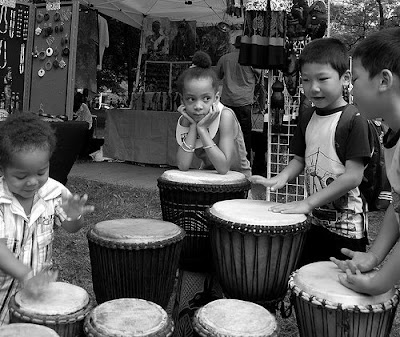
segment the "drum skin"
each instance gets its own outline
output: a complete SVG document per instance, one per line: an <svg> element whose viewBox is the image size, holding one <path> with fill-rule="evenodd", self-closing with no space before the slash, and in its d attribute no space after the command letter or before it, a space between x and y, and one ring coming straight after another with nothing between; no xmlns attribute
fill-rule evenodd
<svg viewBox="0 0 400 337"><path fill-rule="evenodd" d="M291 291L291 300L294 305L300 337L386 337L390 334L399 299L399 291L395 289L378 296L370 296L357 293L341 285L338 280L337 275L341 272L333 262L326 261L308 264L292 273L289 282L289 287ZM307 278L303 279L302 275L309 275L319 282L320 286L311 285ZM318 274L313 273L318 269ZM335 283L335 288L330 287Z"/></svg>
<svg viewBox="0 0 400 337"><path fill-rule="evenodd" d="M30 323L42 325L52 329L61 337L74 337L83 335L83 325L85 317L89 314L94 305L93 301L89 298L88 302L78 309L75 308L73 312L69 313L55 314L49 314L34 313L30 308L26 308L20 304L16 298L21 293L17 292L11 299L9 305L10 323ZM49 302L62 303L62 299L57 300L57 297L53 297ZM79 287L67 284L64 285L67 287ZM64 284L61 282L55 282L56 284L60 285ZM62 291L60 291L62 297Z"/></svg>
<svg viewBox="0 0 400 337"><path fill-rule="evenodd" d="M242 173L229 171L226 175L217 174L217 171L199 170L180 171L174 170L170 170L165 172L162 176L158 178L158 184L163 220L172 222L183 228L186 233L180 261L180 267L186 270L197 271L208 271L212 270L212 259L207 222L205 215L206 209L216 202L223 200L234 199L246 199L250 188L250 183ZM172 180L170 174L174 177Z"/></svg>
<svg viewBox="0 0 400 337"><path fill-rule="evenodd" d="M60 337L54 330L47 327L35 324L27 323L15 323L13 324L4 325L0 327L0 336L3 337Z"/></svg>
<svg viewBox="0 0 400 337"><path fill-rule="evenodd" d="M105 302L96 307L92 311L86 318L84 324L84 332L87 337L171 337L174 330L174 324L165 311L158 305L152 302L140 299L132 298L121 298Z"/></svg>
<svg viewBox="0 0 400 337"><path fill-rule="evenodd" d="M230 298L235 298L260 304L271 310L284 298L287 291L287 283L290 275L296 268L304 243L306 233L311 226L304 215L300 216L301 222L288 225L272 225L264 226L262 217L256 224L252 224L250 218L248 223L223 220L212 212L215 208L223 204L231 205L231 209L246 214L247 206L254 207L263 206L268 202L252 200L230 200L214 204L207 212L213 256L218 278L226 296Z"/></svg>
<svg viewBox="0 0 400 337"><path fill-rule="evenodd" d="M154 219L117 219L99 223L92 227L87 233L92 271L93 287L97 303L100 304L110 300L121 298L142 298L158 304L166 308L172 292L182 246L185 234L184 230L174 224ZM135 237L135 230L127 234L127 240L121 240L96 234L96 226L105 225L116 226L121 223L129 226L146 225L150 228L166 224L174 226L177 230L173 236L163 239L159 236L157 240L151 241L152 234L150 229L149 235L141 235L146 242L128 240Z"/></svg>

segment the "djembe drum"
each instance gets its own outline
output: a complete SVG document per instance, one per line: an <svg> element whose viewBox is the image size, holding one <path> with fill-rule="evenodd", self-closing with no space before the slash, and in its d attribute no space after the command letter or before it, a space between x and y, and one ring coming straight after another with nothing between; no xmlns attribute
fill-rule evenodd
<svg viewBox="0 0 400 337"><path fill-rule="evenodd" d="M193 318L193 325L196 336L207 337L278 337L277 333L278 327L274 316L267 310L261 306L251 302L233 299L220 299L209 303L197 310Z"/></svg>
<svg viewBox="0 0 400 337"><path fill-rule="evenodd" d="M74 285L62 282L51 282L48 286L43 294L37 298L33 298L23 289L17 292L11 299L9 305L10 323L32 323L42 325L51 328L62 337L75 337L83 334L83 324L86 316L92 308L93 304L88 294L84 289Z"/></svg>
<svg viewBox="0 0 400 337"><path fill-rule="evenodd" d="M286 214L274 213L267 210L276 203L257 200L228 200L215 203L207 212L214 263L221 286L226 296L254 302L264 305L271 311L275 311L277 303L283 299L287 291L287 283L291 272L295 270L303 247L306 233L310 226L304 214Z"/></svg>
<svg viewBox="0 0 400 337"><path fill-rule="evenodd" d="M87 233L92 271L93 288L98 304L117 298L142 298L156 303L165 308L171 295L178 266L182 243L185 233L183 229L173 223L154 219L118 219L101 222L92 227Z"/></svg>
<svg viewBox="0 0 400 337"><path fill-rule="evenodd" d="M291 274L289 286L294 304L299 331L301 337L380 337L389 336L399 299L399 291L394 288L383 294L376 296L371 296L358 293L341 285L338 279L338 274L343 273L333 262L325 261L307 264Z"/></svg>
<svg viewBox="0 0 400 337"><path fill-rule="evenodd" d="M166 312L158 305L152 302L140 299L130 298L122 298L109 301L101 304L92 310L85 320L84 328L85 336L92 337L168 337L172 335L174 328L173 322L168 316Z"/></svg>
<svg viewBox="0 0 400 337"><path fill-rule="evenodd" d="M180 267L186 270L200 271L209 270L212 264L208 229L205 218L205 210L217 201L232 199L242 199L246 198L250 187L250 183L242 173L231 171L224 175L218 174L218 171L202 170L191 170L187 171L169 170L163 173L158 179L158 184L160 195L161 206L163 219L174 223L185 229L186 235L180 261Z"/></svg>
<svg viewBox="0 0 400 337"><path fill-rule="evenodd" d="M59 337L59 335L53 330L45 326L35 324L27 323L16 323L14 324L4 325L0 327L0 336L3 337Z"/></svg>

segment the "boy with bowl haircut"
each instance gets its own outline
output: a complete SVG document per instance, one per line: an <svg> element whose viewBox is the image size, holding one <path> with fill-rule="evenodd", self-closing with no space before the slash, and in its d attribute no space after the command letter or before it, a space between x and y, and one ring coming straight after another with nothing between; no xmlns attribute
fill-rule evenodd
<svg viewBox="0 0 400 337"><path fill-rule="evenodd" d="M366 113L368 118L382 118L390 128L384 138L386 171L392 190L392 204L387 208L380 231L371 248L366 253L343 248L342 253L351 260L341 261L335 258L331 258L346 274L340 275L339 279L342 284L356 291L373 295L384 293L395 285L400 278L400 270L397 265L400 258L400 248L398 241L400 236L399 227L400 199L400 103L400 28L392 28L379 31L370 35L356 46L353 55L353 95L355 104ZM383 265L381 269L368 275L361 274L372 270L380 264L387 256L387 260ZM394 246L393 252L389 255L388 254Z"/></svg>
<svg viewBox="0 0 400 337"><path fill-rule="evenodd" d="M332 256L339 258L343 256L339 248L345 247L362 251L366 250L367 239L366 230L366 217L362 198L358 187L362 180L364 168L370 157L371 151L368 139L368 121L342 98L343 86L350 83L349 59L346 47L340 40L334 38L314 39L302 51L299 61L303 87L305 96L313 103L314 107L300 116L298 125L290 145L294 157L283 171L269 179L259 176L251 176L250 181L269 187L273 191L281 188L304 170L308 195L304 200L291 202L271 207L271 211L282 213L300 213L309 214L312 225L307 237L299 265L328 259ZM346 128L347 136L340 149L344 154L344 160L340 159L337 152L336 132L338 128ZM346 114L352 114L351 118L344 118ZM347 122L339 123L341 118Z"/></svg>

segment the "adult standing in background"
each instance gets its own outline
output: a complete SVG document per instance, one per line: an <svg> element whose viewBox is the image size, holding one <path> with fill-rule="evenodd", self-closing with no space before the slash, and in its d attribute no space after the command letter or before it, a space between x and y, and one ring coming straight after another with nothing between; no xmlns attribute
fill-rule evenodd
<svg viewBox="0 0 400 337"><path fill-rule="evenodd" d="M217 63L216 70L218 76L222 81L223 87L221 97L221 103L230 108L234 111L240 123L244 138L247 154L247 158L251 163L251 137L252 123L251 118L252 106L254 99L254 92L256 81L256 75L258 71L249 66L243 66L239 64L240 41L241 37L237 36L234 44L235 50L222 56Z"/></svg>

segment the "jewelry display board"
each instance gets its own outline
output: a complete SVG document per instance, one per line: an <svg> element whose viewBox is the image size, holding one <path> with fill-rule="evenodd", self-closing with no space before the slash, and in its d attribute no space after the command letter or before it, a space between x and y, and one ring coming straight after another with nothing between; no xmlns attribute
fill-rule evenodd
<svg viewBox="0 0 400 337"><path fill-rule="evenodd" d="M32 42L30 46L31 53L29 65L30 77L29 84L27 87L26 94L29 98L29 103L27 109L33 112L57 115L65 115L72 117L76 52L78 26L79 18L79 6L78 2L62 2L59 9L47 10L45 5L35 5L34 12Z"/></svg>
<svg viewBox="0 0 400 337"><path fill-rule="evenodd" d="M169 93L177 91L176 82L179 76L185 69L189 67L193 63L183 61L179 62L159 61L146 61L145 63L144 80L145 92L167 92Z"/></svg>
<svg viewBox="0 0 400 337"><path fill-rule="evenodd" d="M32 5L24 3L16 3L15 8L0 6L0 109L5 109L9 114L23 109L24 88L25 74L25 62L27 54L28 29L30 25L30 13Z"/></svg>

